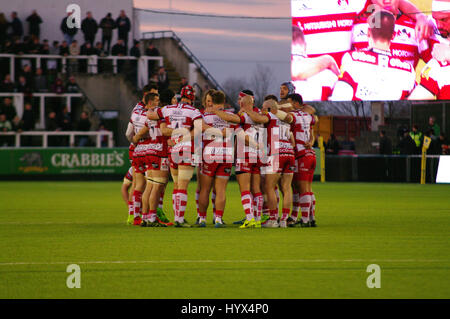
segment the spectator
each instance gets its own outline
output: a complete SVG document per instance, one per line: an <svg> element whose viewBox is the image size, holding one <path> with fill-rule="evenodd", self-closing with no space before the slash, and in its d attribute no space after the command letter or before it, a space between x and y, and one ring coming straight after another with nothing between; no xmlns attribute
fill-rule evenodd
<svg viewBox="0 0 450 319"><path fill-rule="evenodd" d="M188 82L186 77L182 77L180 81L180 85L179 89L177 93L180 94L183 87L189 84L188 83Z"/></svg>
<svg viewBox="0 0 450 319"><path fill-rule="evenodd" d="M26 21L28 22L29 26L29 35L32 36L34 35L37 38L41 37L40 36L40 24L43 22L40 16L38 15L36 10L33 10L31 15L27 17Z"/></svg>
<svg viewBox="0 0 450 319"><path fill-rule="evenodd" d="M27 83L31 85L33 82L34 77L31 66L27 64L27 65L24 66L22 71L20 75L24 76L26 79Z"/></svg>
<svg viewBox="0 0 450 319"><path fill-rule="evenodd" d="M416 146L416 150L415 150L414 154L418 154L420 152L420 148L422 144L423 140L423 135L420 131L419 133L418 127L417 125L413 125L412 131L409 134L414 142Z"/></svg>
<svg viewBox="0 0 450 319"><path fill-rule="evenodd" d="M48 43L44 43L41 47L39 54L46 55L50 54L50 48Z"/></svg>
<svg viewBox="0 0 450 319"><path fill-rule="evenodd" d="M47 120L46 118L46 123L45 127L46 131L53 132L57 132L61 131L61 129L57 120L56 116L56 112L52 111L48 114ZM61 144L61 137L59 136L49 136L48 139L48 146L60 146Z"/></svg>
<svg viewBox="0 0 450 319"><path fill-rule="evenodd" d="M21 129L24 131L31 131L35 129L35 126L36 120L34 111L33 111L31 103L26 103L24 109L21 122Z"/></svg>
<svg viewBox="0 0 450 319"><path fill-rule="evenodd" d="M140 47L140 42L135 40L134 43L133 49L132 47L130 50L130 56L135 56L133 57L139 58L141 56Z"/></svg>
<svg viewBox="0 0 450 319"><path fill-rule="evenodd" d="M416 153L416 145L411 136L408 132L408 130L404 130L403 134L399 142L398 146L397 146L399 150L401 155L411 155Z"/></svg>
<svg viewBox="0 0 450 319"><path fill-rule="evenodd" d="M11 53L15 54L20 55L24 54L26 52L25 48L25 44L20 41L20 39L16 39L13 44L12 47Z"/></svg>
<svg viewBox="0 0 450 319"><path fill-rule="evenodd" d="M78 123L77 124L76 130L79 131L89 131L90 129L91 124L88 117L88 113L83 111L81 114L81 117ZM80 136L78 141L78 145L82 147L87 146L88 142L89 141L88 136Z"/></svg>
<svg viewBox="0 0 450 319"><path fill-rule="evenodd" d="M435 140L439 137L441 132L440 131L440 126L436 123L435 122L436 120L434 116L430 116L429 119L427 130L431 129L433 130L433 134L431 136L432 139Z"/></svg>
<svg viewBox="0 0 450 319"><path fill-rule="evenodd" d="M337 155L340 149L340 147L339 143L334 134L331 134L331 135L326 145L326 152L330 154Z"/></svg>
<svg viewBox="0 0 450 319"><path fill-rule="evenodd" d="M3 52L5 51L4 49L4 45L7 39L7 31L9 24L3 12L0 12L0 47Z"/></svg>
<svg viewBox="0 0 450 319"><path fill-rule="evenodd" d="M103 135L102 137L101 135L101 147L107 147L108 145L108 137L107 135ZM110 132L104 127L106 126L102 123L100 123L98 131L101 132Z"/></svg>
<svg viewBox="0 0 450 319"><path fill-rule="evenodd" d="M11 77L10 74L6 74L4 79L0 87L0 91L3 92L14 92L15 88L15 86L14 82L11 81Z"/></svg>
<svg viewBox="0 0 450 319"><path fill-rule="evenodd" d="M59 78L58 77L55 81L55 82L52 87L52 91L53 93L62 94L64 93L64 88L63 81Z"/></svg>
<svg viewBox="0 0 450 319"><path fill-rule="evenodd" d="M59 41L53 41L52 46L50 48L50 54L53 55L60 55L60 52Z"/></svg>
<svg viewBox="0 0 450 319"><path fill-rule="evenodd" d="M73 129L71 121L71 117L67 106L65 106L62 111L59 118L59 126L61 127L62 131L70 131Z"/></svg>
<svg viewBox="0 0 450 319"><path fill-rule="evenodd" d="M153 73L149 80L149 83L148 84L153 86L158 87L158 76L155 72L154 75Z"/></svg>
<svg viewBox="0 0 450 319"><path fill-rule="evenodd" d="M89 10L87 13L87 17L82 21L81 26L82 31L84 34L84 38L86 43L90 43L91 47L94 45L96 34L98 30L98 25L96 21L92 16L92 14Z"/></svg>
<svg viewBox="0 0 450 319"><path fill-rule="evenodd" d="M66 56L68 56L70 54L68 45L67 41L63 41L59 47L59 55Z"/></svg>
<svg viewBox="0 0 450 319"><path fill-rule="evenodd" d="M442 150L440 149L440 145L438 145L437 140L437 138L435 139L432 138L433 134L434 134L433 129L432 130L431 128L427 130L424 136L431 138L431 141L429 146L427 152L429 155L437 155L441 154Z"/></svg>
<svg viewBox="0 0 450 319"><path fill-rule="evenodd" d="M80 54L80 48L78 44L77 40L72 40L74 41L70 44L69 48L69 52L71 56L72 55L75 56Z"/></svg>
<svg viewBox="0 0 450 319"><path fill-rule="evenodd" d="M96 55L96 51L95 48L93 48L90 42L85 42L80 48L80 55Z"/></svg>
<svg viewBox="0 0 450 319"><path fill-rule="evenodd" d="M22 37L23 33L23 28L21 20L18 18L17 11L16 13L15 11L11 13L11 20L10 24L12 31L11 36L13 37L11 38L19 39Z"/></svg>
<svg viewBox="0 0 450 319"><path fill-rule="evenodd" d="M43 93L44 92L48 92L48 88L47 79L45 75L43 75L43 72L41 68L37 68L36 71L36 73L34 79L34 91L37 92Z"/></svg>
<svg viewBox="0 0 450 319"><path fill-rule="evenodd" d="M67 23L68 18L69 18L72 13L73 12L69 12L65 18L63 18L61 23L60 28L63 34L64 38L68 45L72 44L74 37L78 31L78 29L74 26L70 28L69 27Z"/></svg>
<svg viewBox="0 0 450 319"><path fill-rule="evenodd" d="M15 106L12 103L12 102L11 98L7 97L3 99L3 105L1 105L0 109L0 113L3 114L5 114L6 118L8 121L12 121L13 119L17 114Z"/></svg>
<svg viewBox="0 0 450 319"><path fill-rule="evenodd" d="M131 28L131 24L129 19L126 15L125 11L121 9L119 17L116 19L116 23L118 30L118 39L124 40L123 41L125 49L125 52L128 52L128 34Z"/></svg>
<svg viewBox="0 0 450 319"><path fill-rule="evenodd" d="M6 115L0 113L0 132L8 132L12 131L12 126L11 122L7 120ZM0 136L0 147L5 146L10 146L12 145L10 136Z"/></svg>
<svg viewBox="0 0 450 319"><path fill-rule="evenodd" d="M160 91L164 90L168 88L170 83L168 75L164 67L160 67L158 73L158 90Z"/></svg>
<svg viewBox="0 0 450 319"><path fill-rule="evenodd" d="M42 48L42 46L39 41L39 38L35 37L33 37L30 43L28 50L27 50L29 54L38 54L41 52Z"/></svg>
<svg viewBox="0 0 450 319"><path fill-rule="evenodd" d="M32 91L31 83L26 80L25 76L21 75L19 78L16 89L17 92L27 94L25 95L29 95L33 92Z"/></svg>
<svg viewBox="0 0 450 319"><path fill-rule="evenodd" d="M382 155L392 155L392 143L390 139L386 136L386 132L383 130L380 131L379 150L379 154Z"/></svg>
<svg viewBox="0 0 450 319"><path fill-rule="evenodd" d="M115 21L111 18L111 13L109 13L101 20L100 25L101 30L102 28L102 46L107 55L109 54L111 47L112 34L112 30L117 27L116 26ZM106 50L105 43L107 43L107 48Z"/></svg>
<svg viewBox="0 0 450 319"><path fill-rule="evenodd" d="M8 39L6 39L3 46L3 53L14 53L14 44Z"/></svg>
<svg viewBox="0 0 450 319"><path fill-rule="evenodd" d="M126 54L126 49L124 45L123 44L123 40L121 39L119 39L117 43L112 47L111 54L114 56L125 56Z"/></svg>
<svg viewBox="0 0 450 319"><path fill-rule="evenodd" d="M102 57L106 56L105 52L104 52L102 43L101 42L97 42L95 48L94 47L95 53L96 55L100 57Z"/></svg>
<svg viewBox="0 0 450 319"><path fill-rule="evenodd" d="M145 51L145 55L148 56L160 56L160 53L158 49L156 48L155 47L152 42L149 42L148 45L147 49ZM155 69L156 63L157 62L153 60L149 60L148 62L148 66L149 70L148 69L149 74L152 74Z"/></svg>
<svg viewBox="0 0 450 319"><path fill-rule="evenodd" d="M440 154L448 155L446 154L448 154L449 144L445 137L444 133L441 132L438 139L437 140L437 146L440 151L441 151Z"/></svg>
<svg viewBox="0 0 450 319"><path fill-rule="evenodd" d="M70 75L69 80L66 86L66 92L69 93L79 93L79 87L75 80L75 77Z"/></svg>

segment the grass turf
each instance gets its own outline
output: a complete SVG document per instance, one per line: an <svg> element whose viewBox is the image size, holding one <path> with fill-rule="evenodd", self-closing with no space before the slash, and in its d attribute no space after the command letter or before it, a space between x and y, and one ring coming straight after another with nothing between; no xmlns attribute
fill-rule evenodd
<svg viewBox="0 0 450 319"><path fill-rule="evenodd" d="M449 244L450 218L449 185L334 183L314 184L317 200L318 227L314 229L255 229L241 230L230 223L243 217L237 183L230 183L227 193L227 204L224 219L230 227L216 230L211 224L211 214L208 215L208 227L204 229L146 228L125 225L127 209L120 197L120 182L1 182L0 190L0 298L450 298L450 253ZM66 266L75 262L81 266L81 289L67 289ZM373 263L381 266L381 289L368 289L366 267ZM192 224L195 219L194 182L189 187L187 218ZM170 212L171 184L166 192L165 211Z"/></svg>

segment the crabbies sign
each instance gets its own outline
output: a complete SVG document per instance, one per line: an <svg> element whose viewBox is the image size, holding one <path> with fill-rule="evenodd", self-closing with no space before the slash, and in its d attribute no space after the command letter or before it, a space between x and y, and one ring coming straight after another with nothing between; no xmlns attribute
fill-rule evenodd
<svg viewBox="0 0 450 319"><path fill-rule="evenodd" d="M33 174L38 175L75 174L125 174L129 167L128 150L125 148L107 148L103 149L87 148L63 148L31 149L18 149L0 150L0 175L29 175Z"/></svg>

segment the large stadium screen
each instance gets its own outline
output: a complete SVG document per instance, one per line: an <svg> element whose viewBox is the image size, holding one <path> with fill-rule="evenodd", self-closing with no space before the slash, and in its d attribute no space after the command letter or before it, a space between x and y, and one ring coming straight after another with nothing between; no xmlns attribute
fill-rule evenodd
<svg viewBox="0 0 450 319"><path fill-rule="evenodd" d="M448 31L436 22L431 0L319 0L291 0L292 20L291 75L297 93L302 94L304 101L349 101L353 100L372 101L392 101L404 99L427 100L437 99L442 100L450 100L450 64L433 58L433 49L439 47L449 50ZM415 12L422 12L430 17L428 24L433 35L421 39L416 29ZM450 11L442 11L443 15L450 15Z"/></svg>

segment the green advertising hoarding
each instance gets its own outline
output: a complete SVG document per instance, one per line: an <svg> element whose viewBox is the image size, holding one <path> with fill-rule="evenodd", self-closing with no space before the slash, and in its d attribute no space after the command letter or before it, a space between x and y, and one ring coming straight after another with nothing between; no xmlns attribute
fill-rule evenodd
<svg viewBox="0 0 450 319"><path fill-rule="evenodd" d="M29 148L21 148L19 149L8 149L0 150L0 175L42 175L87 174L125 174L129 167L128 148L49 148L45 149Z"/></svg>
<svg viewBox="0 0 450 319"><path fill-rule="evenodd" d="M45 149L37 148L20 148L18 149L0 149L0 175L22 175L26 176L49 175L91 174L99 174L108 175L125 174L129 168L128 148L49 148ZM317 160L315 175L320 175L320 149L315 149Z"/></svg>

